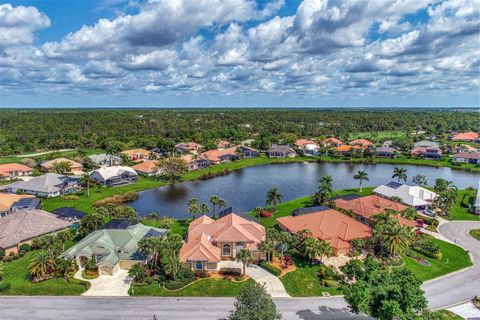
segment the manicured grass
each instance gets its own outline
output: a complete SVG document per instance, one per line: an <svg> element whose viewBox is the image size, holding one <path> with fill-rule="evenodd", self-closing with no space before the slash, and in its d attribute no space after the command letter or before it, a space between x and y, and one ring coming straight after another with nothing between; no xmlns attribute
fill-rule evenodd
<svg viewBox="0 0 480 320"><path fill-rule="evenodd" d="M450 311L446 310L440 310L436 312L435 313L435 314L438 318L438 320L463 320L463 318ZM437 319L436 317L435 319Z"/></svg>
<svg viewBox="0 0 480 320"><path fill-rule="evenodd" d="M79 295L86 291L86 287L80 283L80 281L72 278L69 283L63 279L52 279L36 283L31 283L28 278L28 266L33 255L39 251L34 251L27 254L22 258L5 264L4 278L3 278L2 282L9 282L12 287L8 290L0 293L0 295L53 295L51 296L60 295Z"/></svg>
<svg viewBox="0 0 480 320"><path fill-rule="evenodd" d="M432 239L441 249L443 256L441 260L432 259L418 253L416 253L432 264L429 266L423 266L416 262L413 258L407 257L402 257L405 263L405 267L412 271L421 281L425 281L471 266L472 264L470 257L465 250L458 246L438 239Z"/></svg>
<svg viewBox="0 0 480 320"><path fill-rule="evenodd" d="M0 164L11 163L21 163L21 161L28 157L14 156L2 156L4 157L0 157ZM83 149L85 152L87 156L93 154L104 153L105 151L101 149ZM73 150L71 151L57 152L59 153L64 157L73 157L77 155L77 150ZM37 161L41 161L46 159L47 157L48 159L49 154L45 154L43 155L35 156L31 158ZM33 154L38 152L28 152L30 153L25 153L28 154ZM53 153L58 153L56 152L50 152Z"/></svg>
<svg viewBox="0 0 480 320"><path fill-rule="evenodd" d="M349 140L360 139L367 139L380 142L381 141L383 141L387 139L402 138L406 137L406 132L404 131L378 131L374 132L351 133L349 135ZM411 133L414 134L414 132Z"/></svg>
<svg viewBox="0 0 480 320"><path fill-rule="evenodd" d="M280 279L284 285L287 293L293 297L322 296L322 292L327 292L331 295L340 295L341 291L337 288L329 288L320 286L320 282L317 273L319 269L319 265L311 265L297 260L297 270L288 273L282 277Z"/></svg>
<svg viewBox="0 0 480 320"><path fill-rule="evenodd" d="M449 217L445 217L450 220L469 220L480 221L480 216L474 214L469 212L467 207L462 206L462 202L466 204L468 203L472 203L476 193L476 191L471 189L463 189L458 191L458 195L457 199L455 203L449 211Z"/></svg>
<svg viewBox="0 0 480 320"><path fill-rule="evenodd" d="M184 237L188 228L188 226L191 221L190 219L186 219L182 220L176 220L170 229L171 234L178 234ZM159 220L157 220L148 218L146 219L142 219L141 222L145 225L155 227L161 227L159 224Z"/></svg>
<svg viewBox="0 0 480 320"><path fill-rule="evenodd" d="M476 239L480 241L480 229L476 229L478 230L470 230L469 234Z"/></svg>
<svg viewBox="0 0 480 320"><path fill-rule="evenodd" d="M250 279L242 282L235 282L223 279L218 279L208 278L199 280L189 285L182 289L175 291L166 290L166 289L155 284L142 286L135 286L130 289L130 295L137 296L153 296L176 297L186 297L184 296L193 297L232 297L238 295L242 287L254 281Z"/></svg>

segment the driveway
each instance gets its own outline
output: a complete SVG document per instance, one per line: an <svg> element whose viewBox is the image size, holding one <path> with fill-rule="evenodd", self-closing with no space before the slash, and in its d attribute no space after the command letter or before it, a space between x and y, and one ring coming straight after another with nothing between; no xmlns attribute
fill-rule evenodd
<svg viewBox="0 0 480 320"><path fill-rule="evenodd" d="M282 283L279 278L262 268L256 265L252 265L246 267L246 275L254 280L259 283L264 284L267 292L273 297L290 297L286 291ZM234 268L239 268L243 270L243 264L239 262L233 261L221 261L219 264L219 268L227 267Z"/></svg>
<svg viewBox="0 0 480 320"><path fill-rule="evenodd" d="M480 242L475 239L468 234L469 230L474 229L480 229L480 222L468 221L454 221L441 224L438 230L442 236L462 247L470 253L474 266L425 282L422 286L428 300L430 308L436 309L453 305L469 300L480 293Z"/></svg>
<svg viewBox="0 0 480 320"><path fill-rule="evenodd" d="M75 278L90 282L91 286L82 296L128 296L128 291L130 287L131 281L128 277L128 270L124 270L120 269L114 276L102 275L95 279L89 280L81 278L81 273L76 273Z"/></svg>

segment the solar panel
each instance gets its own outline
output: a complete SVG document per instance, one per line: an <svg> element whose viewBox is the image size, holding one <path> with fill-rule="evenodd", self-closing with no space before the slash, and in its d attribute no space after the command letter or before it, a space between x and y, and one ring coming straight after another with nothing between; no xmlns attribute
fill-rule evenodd
<svg viewBox="0 0 480 320"><path fill-rule="evenodd" d="M392 181L388 183L387 186L392 188L395 189L396 189L402 186L404 184L397 182Z"/></svg>
<svg viewBox="0 0 480 320"><path fill-rule="evenodd" d="M292 216L298 216L321 211L329 210L332 209L326 206L315 206L313 207L309 207L297 209L292 212Z"/></svg>

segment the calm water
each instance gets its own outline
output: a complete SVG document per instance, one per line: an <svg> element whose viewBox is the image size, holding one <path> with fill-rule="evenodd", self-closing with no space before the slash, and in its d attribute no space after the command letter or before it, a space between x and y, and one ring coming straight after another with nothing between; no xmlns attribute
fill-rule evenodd
<svg viewBox="0 0 480 320"><path fill-rule="evenodd" d="M393 172L393 168L397 165L382 164L314 163L290 163L288 164L275 164L244 168L225 175L206 180L186 182L171 186L167 186L140 192L138 199L130 204L141 215L157 212L161 216L169 216L177 218L186 218L191 216L188 212L187 201L194 197L206 203L210 195L215 194L226 200L228 205L247 211L259 205L265 205L265 195L270 188L277 187L283 196L283 202L314 193L318 185L318 180L324 175L332 175L334 189L342 189L358 187L358 182L351 177L359 170L365 170L371 180L364 182L364 186L374 186L390 182ZM418 173L426 175L430 185L433 185L436 178L443 178L453 182L460 188L465 188L471 186L478 186L480 175L475 173L450 169L409 165L400 165L407 169L408 178L406 182L410 183L413 176Z"/></svg>

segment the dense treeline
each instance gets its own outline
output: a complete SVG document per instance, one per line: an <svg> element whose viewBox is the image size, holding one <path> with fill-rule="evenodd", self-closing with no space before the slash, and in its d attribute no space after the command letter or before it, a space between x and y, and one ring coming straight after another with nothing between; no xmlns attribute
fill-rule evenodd
<svg viewBox="0 0 480 320"><path fill-rule="evenodd" d="M7 155L44 149L77 148L93 148L114 149L129 147L162 147L168 149L177 141L193 140L208 146L213 144L214 140L220 138L239 141L249 138L254 138L265 143L292 135L300 137L319 137L332 134L341 139L348 139L348 134L361 132L396 131L411 132L417 130L424 130L433 134L443 133L447 130L459 131L480 129L480 118L478 113L473 111L435 110L407 110L393 109L389 110L341 109L318 110L308 109L201 109L87 109L73 110L46 109L42 110L12 109L2 109L0 113L0 155Z"/></svg>

